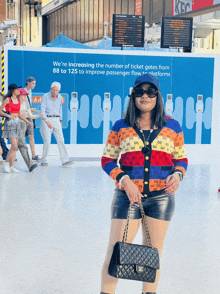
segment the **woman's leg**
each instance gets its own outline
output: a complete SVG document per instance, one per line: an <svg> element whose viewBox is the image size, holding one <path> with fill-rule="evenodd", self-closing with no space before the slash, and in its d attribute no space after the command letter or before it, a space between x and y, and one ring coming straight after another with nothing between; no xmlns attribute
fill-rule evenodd
<svg viewBox="0 0 220 294"><path fill-rule="evenodd" d="M169 227L170 221L166 221L153 218L149 217L146 217L153 246L158 249L160 257L160 261L161 259L162 251L164 242L168 227ZM143 293L150 292L156 293L159 281L160 275L160 270L157 270L157 272L156 279L154 283L143 283ZM147 245L147 240L145 232L145 230L142 226L143 241L143 245Z"/></svg>
<svg viewBox="0 0 220 294"><path fill-rule="evenodd" d="M6 162L9 162L10 160L10 165L13 166L14 164L14 163L16 156L16 151L18 148L18 139L16 138L12 138L11 140L10 138L11 147L8 153L6 160Z"/></svg>
<svg viewBox="0 0 220 294"><path fill-rule="evenodd" d="M108 268L111 257L115 243L118 241L122 241L124 230L126 223L127 219L112 219L111 226L109 243L106 256L103 267L102 271L101 290L102 292L111 294L115 293L116 286L118 281L119 280L109 275L108 274ZM127 241L128 243L132 243L136 235L138 230L141 223L141 219L130 219L129 224L129 228L128 232Z"/></svg>

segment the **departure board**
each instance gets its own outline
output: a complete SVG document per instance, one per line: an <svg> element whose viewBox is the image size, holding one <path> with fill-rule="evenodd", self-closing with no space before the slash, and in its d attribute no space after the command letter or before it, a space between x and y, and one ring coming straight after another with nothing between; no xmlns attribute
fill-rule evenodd
<svg viewBox="0 0 220 294"><path fill-rule="evenodd" d="M145 20L145 16L135 15L125 15L113 14L113 23L112 42L112 46L117 47L129 46L132 47L144 47L144 34Z"/></svg>
<svg viewBox="0 0 220 294"><path fill-rule="evenodd" d="M191 50L192 46L192 36L193 22L193 18L177 17L162 17L161 38L161 48L182 48L187 50Z"/></svg>

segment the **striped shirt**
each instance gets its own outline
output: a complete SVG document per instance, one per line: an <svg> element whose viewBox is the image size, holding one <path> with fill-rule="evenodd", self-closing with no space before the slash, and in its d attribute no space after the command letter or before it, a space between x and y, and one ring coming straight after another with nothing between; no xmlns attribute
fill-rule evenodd
<svg viewBox="0 0 220 294"><path fill-rule="evenodd" d="M150 194L155 194L154 192L162 191L166 188L165 183L167 177L175 171L181 171L184 177L186 172L188 163L185 151L183 133L178 122L170 117L167 117L167 122L150 145L150 150L149 154L145 155L141 152L144 145L141 133L139 129L128 126L123 119L117 120L109 134L101 161L103 170L115 181L116 187L123 189L123 187L119 187L119 181L125 174L129 175L130 179L137 185L141 193L146 197ZM118 165L118 158L121 153L120 159Z"/></svg>

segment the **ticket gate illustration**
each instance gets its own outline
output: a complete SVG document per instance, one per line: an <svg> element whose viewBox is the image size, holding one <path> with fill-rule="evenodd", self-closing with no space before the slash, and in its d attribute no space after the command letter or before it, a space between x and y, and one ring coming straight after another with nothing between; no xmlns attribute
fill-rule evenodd
<svg viewBox="0 0 220 294"><path fill-rule="evenodd" d="M182 128L183 120L183 101L182 97L177 97L173 103L173 95L171 94L167 94L167 100L165 106L165 110L166 114L167 114L179 122L179 123Z"/></svg>
<svg viewBox="0 0 220 294"><path fill-rule="evenodd" d="M110 129L110 116L111 106L110 93L104 93L103 110L104 115L103 118L103 143L107 141L107 137Z"/></svg>
<svg viewBox="0 0 220 294"><path fill-rule="evenodd" d="M186 102L186 126L188 129L192 129L194 127L194 123L196 123L196 125L195 144L201 144L202 138L202 122L204 123L204 127L207 129L211 129L212 113L212 98L208 97L205 102L205 108L204 106L203 95L199 94L197 97L196 105L195 107L195 102L193 97L189 97Z"/></svg>
<svg viewBox="0 0 220 294"><path fill-rule="evenodd" d="M90 106L89 97L86 95L82 95L80 101L80 110L79 107L78 92L73 92L71 93L70 110L69 114L70 126L70 144L76 144L77 142L77 121L79 121L81 129L82 128L87 128L89 124L89 112Z"/></svg>
<svg viewBox="0 0 220 294"><path fill-rule="evenodd" d="M114 96L113 101L114 102L111 102L110 93L104 93L104 96L103 107L101 107L101 98L98 94L93 97L92 108L92 126L95 128L99 128L101 124L102 120L103 122L103 144L105 144L110 130L110 121L111 121L113 125L117 120L121 118L121 97L117 95Z"/></svg>
<svg viewBox="0 0 220 294"><path fill-rule="evenodd" d="M71 115L70 132L70 144L76 144L77 140L77 114L79 106L78 97L78 93L76 92L72 92L71 94L70 109Z"/></svg>
<svg viewBox="0 0 220 294"><path fill-rule="evenodd" d="M172 117L173 111L173 95L171 94L167 94L167 98L165 106L165 111L167 115Z"/></svg>

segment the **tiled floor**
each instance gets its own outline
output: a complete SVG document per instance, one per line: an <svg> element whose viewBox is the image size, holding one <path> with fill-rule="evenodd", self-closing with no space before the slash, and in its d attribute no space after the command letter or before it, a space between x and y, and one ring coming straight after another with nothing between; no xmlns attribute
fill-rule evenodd
<svg viewBox="0 0 220 294"><path fill-rule="evenodd" d="M101 170L99 161L78 161L73 165L66 168L62 168L58 157L49 157L49 167L39 167L32 173L28 172L20 157L16 166L23 171L19 174L7 174L0 172L0 294L100 294L100 274L107 247L110 224L110 207L114 190L114 182ZM158 294L184 294L207 293L218 294L220 287L220 200L216 192L220 181L219 175L220 167L217 163L190 165L188 172L176 195L176 209L166 237L162 261L162 270ZM116 294L141 294L141 283L123 280L118 283ZM135 239L136 244L142 241L140 230Z"/></svg>

